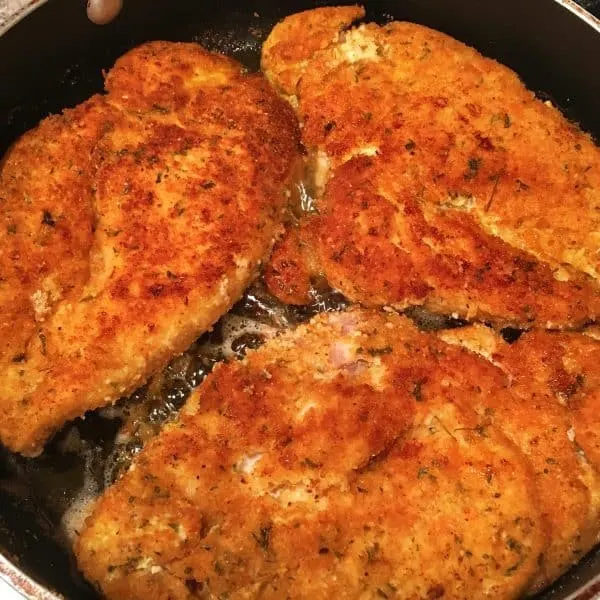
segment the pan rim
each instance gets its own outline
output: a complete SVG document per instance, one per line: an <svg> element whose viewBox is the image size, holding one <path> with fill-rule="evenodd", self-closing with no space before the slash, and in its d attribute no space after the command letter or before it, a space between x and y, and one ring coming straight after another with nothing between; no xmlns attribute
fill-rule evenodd
<svg viewBox="0 0 600 600"><path fill-rule="evenodd" d="M48 589L36 581L19 568L19 566L8 557L0 552L0 590L3 582L26 600L62 600L64 597ZM46 4L50 0L26 0L23 5L7 17L5 21L0 24L0 38L37 9ZM557 4L563 7L594 30L600 35L600 19L596 17L574 0L552 0ZM569 595L565 600L600 600L600 572L583 584L580 588ZM340 4L345 4L349 0L340 0Z"/></svg>
<svg viewBox="0 0 600 600"><path fill-rule="evenodd" d="M63 597L45 587L33 579L23 571L5 555L0 552L0 579L10 587L10 589L20 594L24 600L63 600Z"/></svg>
<svg viewBox="0 0 600 600"><path fill-rule="evenodd" d="M0 37L38 8L47 3L50 0L28 0L22 7L9 16L4 23L0 25ZM595 30L600 34L600 19L596 17L573 0L552 0L566 9ZM340 4L344 4L345 0L340 0Z"/></svg>

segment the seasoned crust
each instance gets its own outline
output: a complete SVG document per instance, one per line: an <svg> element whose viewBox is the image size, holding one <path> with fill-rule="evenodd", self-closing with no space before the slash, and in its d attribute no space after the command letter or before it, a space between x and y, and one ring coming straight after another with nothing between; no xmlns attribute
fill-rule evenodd
<svg viewBox="0 0 600 600"><path fill-rule="evenodd" d="M309 303L311 298L312 284L311 280L315 270L312 265L310 247L312 243L305 239L306 235L302 225L298 227L290 226L280 240L275 244L269 260L264 270L264 280L271 293L280 300L288 304L304 305Z"/></svg>
<svg viewBox="0 0 600 600"><path fill-rule="evenodd" d="M273 29L262 48L261 67L276 89L287 96L293 96L296 92L296 86L308 63L315 53L327 47L338 39L339 33L364 16L366 12L362 6L323 7L298 13L279 22Z"/></svg>
<svg viewBox="0 0 600 600"><path fill-rule="evenodd" d="M261 75L246 75L234 61L209 53L196 44L153 42L128 52L107 76L107 95L96 100L97 112L88 110L80 127L102 132L83 152L91 165L90 172L83 172L81 186L64 198L56 198L62 187L47 185L43 203L76 229L83 228L71 249L67 238L54 254L38 249L44 260L64 278L73 271L57 262L70 252L75 253L81 273L69 294L55 298L43 321L38 318L17 362L4 362L0 398L0 438L10 449L27 454L39 454L45 442L64 422L92 409L112 402L132 391L215 322L238 298L257 271L279 231L286 200L284 192L294 168L298 147L297 123L290 107L277 97ZM72 135L68 129L52 152L70 152ZM45 123L28 135L45 146ZM41 284L35 272L30 281L35 290ZM88 221L74 221L85 208ZM59 158L56 169L65 168L66 158ZM69 117L51 117L60 122ZM76 193L79 204L70 201Z"/></svg>
<svg viewBox="0 0 600 600"><path fill-rule="evenodd" d="M517 343L510 347L510 351L501 355L503 360L523 385L535 386L550 399L567 408L569 412L574 438L590 463L598 470L600 469L600 449L599 428L600 378L598 367L600 359L600 342L590 336L572 333L559 333L530 332L519 339Z"/></svg>
<svg viewBox="0 0 600 600"><path fill-rule="evenodd" d="M470 215L427 207L403 190L396 180L396 154L382 154L377 157L357 156L339 167L329 183L319 205L319 215L309 217L296 234L302 237L297 243L304 248L305 264L314 264L325 273L330 284L351 299L368 306L392 305L401 308L414 304L423 304L432 311L474 319L491 320L502 325L541 326L581 325L597 314L600 304L597 288L588 276L574 272L570 281L557 280L548 264L536 260L531 254L515 249L501 239L484 233ZM302 270L302 257L290 255L289 243L285 238L274 252L268 271L276 269L279 282L286 277L288 288L300 287L299 278L290 270L297 264L296 271ZM269 277L270 291L287 301Z"/></svg>
<svg viewBox="0 0 600 600"><path fill-rule="evenodd" d="M600 151L590 138L555 110L536 99L510 70L441 33L410 23L391 23L382 27L368 23L345 32L305 63L296 91L297 112L303 125L302 140L317 164L320 193L316 207L325 216L312 219L316 233L305 240L313 245L318 269L351 300L369 304L394 304L423 303L430 309L526 327L575 327L599 316L600 300L597 280L599 263ZM354 262L343 265L321 257L339 253L342 240L322 234L334 221L353 242ZM384 200L374 201L355 218L356 213L342 207L355 204L349 178ZM366 222L384 220L388 240L365 239ZM367 276L364 288L356 284L356 268ZM359 245L372 248L373 258L360 252ZM448 254L436 238L454 246ZM294 32L295 15L288 18L287 28ZM380 240L383 247L379 258L375 250ZM274 259L286 261L282 251Z"/></svg>
<svg viewBox="0 0 600 600"><path fill-rule="evenodd" d="M103 132L103 125L110 118L111 110L102 97L95 96L77 107L46 119L37 127L17 140L3 158L0 167L0 365L12 361L21 362L28 341L36 329L36 322L46 318L55 302L65 295L79 291L89 275L89 252L93 235L93 210L90 202L92 165L91 150Z"/></svg>
<svg viewBox="0 0 600 600"><path fill-rule="evenodd" d="M527 333L511 346L485 326L475 326L439 332L444 341L462 346L484 357L504 372L512 393L512 401L507 403L505 399L494 394L483 395L474 408L491 423L505 433L522 451L533 466L541 511L548 526L550 542L545 551L539 574L530 585L529 592L534 593L544 588L575 563L597 543L598 531L600 481L593 453L582 456L579 441L580 436L575 423L580 421L577 407L558 400L551 388L557 379L557 364L567 345L571 352L582 347L594 348L598 359L600 344L578 335L539 333ZM594 373L595 368L588 364L584 366L579 359L577 373ZM587 427L593 427L594 419L590 419ZM597 390L598 381L589 386ZM565 381L567 389L572 384Z"/></svg>
<svg viewBox="0 0 600 600"><path fill-rule="evenodd" d="M357 310L323 315L249 353L243 361L219 365L190 399L179 418L146 447L131 469L99 501L75 545L80 568L110 598L142 598L153 592L160 598L190 598L199 593L232 597L363 598L388 595L400 598L510 598L518 596L534 574L547 540L530 469L521 452L500 432L480 419L469 404L490 391L505 397L503 373L469 353L444 344L431 335L420 333L403 317ZM473 383L480 377L486 382L481 388Z"/></svg>

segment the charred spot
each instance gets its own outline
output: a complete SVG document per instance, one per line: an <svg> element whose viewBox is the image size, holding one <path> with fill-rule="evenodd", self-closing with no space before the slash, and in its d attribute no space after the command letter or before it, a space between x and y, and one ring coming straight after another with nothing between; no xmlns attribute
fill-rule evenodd
<svg viewBox="0 0 600 600"><path fill-rule="evenodd" d="M521 336L524 332L522 330L510 327L506 327L501 330L501 334L503 338L507 343L512 344L516 342Z"/></svg>
<svg viewBox="0 0 600 600"><path fill-rule="evenodd" d="M445 595L445 590L442 584L437 584L430 587L427 592L427 600L433 600L441 598Z"/></svg>
<svg viewBox="0 0 600 600"><path fill-rule="evenodd" d="M324 132L327 134L333 131L336 127L336 122L334 121L328 121L324 126Z"/></svg>
<svg viewBox="0 0 600 600"><path fill-rule="evenodd" d="M161 296L165 288L165 285L161 284L152 284L148 289L149 292L152 296L157 297Z"/></svg>
<svg viewBox="0 0 600 600"><path fill-rule="evenodd" d="M214 181L210 180L206 180L201 183L201 187L206 190L208 190L214 188L216 184L215 183Z"/></svg>
<svg viewBox="0 0 600 600"><path fill-rule="evenodd" d="M575 374L568 373L563 367L556 370L550 382L551 388L557 397L565 402L570 401L583 387L585 383L585 377L581 374Z"/></svg>
<svg viewBox="0 0 600 600"><path fill-rule="evenodd" d="M479 147L487 151L494 151L495 147L490 138L482 135L480 132L475 133L475 137L478 142Z"/></svg>
<svg viewBox="0 0 600 600"><path fill-rule="evenodd" d="M185 585L188 591L193 595L199 595L204 589L204 582L198 581L192 578L185 579Z"/></svg>
<svg viewBox="0 0 600 600"><path fill-rule="evenodd" d="M24 353L20 353L15 355L12 357L12 362L15 363L20 363L25 361L26 359L26 354Z"/></svg>
<svg viewBox="0 0 600 600"><path fill-rule="evenodd" d="M514 263L517 268L527 273L534 271L537 265L536 261L517 256L514 260Z"/></svg>
<svg viewBox="0 0 600 600"><path fill-rule="evenodd" d="M471 116L476 117L480 116L482 111L482 107L478 104L470 103L468 103L465 105Z"/></svg>
<svg viewBox="0 0 600 600"><path fill-rule="evenodd" d="M47 210L43 210L42 224L46 225L50 227L55 227L56 225L56 221L50 211Z"/></svg>

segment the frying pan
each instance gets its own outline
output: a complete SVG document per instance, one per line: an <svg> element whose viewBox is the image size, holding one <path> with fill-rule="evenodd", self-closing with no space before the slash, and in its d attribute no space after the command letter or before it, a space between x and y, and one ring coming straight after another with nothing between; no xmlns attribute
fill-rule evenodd
<svg viewBox="0 0 600 600"><path fill-rule="evenodd" d="M325 3L305 0L289 0L283 5L275 0L225 0L217 4L195 0L126 0L122 14L111 24L99 28L88 21L81 0L51 0L46 3L32 2L24 14L31 13L0 36L0 157L14 140L48 114L76 104L102 89L102 70L110 67L118 56L137 44L153 39L198 41L206 47L232 56L254 70L258 68L260 45L272 27L284 15ZM452 35L516 70L530 88L559 106L568 117L600 139L600 22L569 0L364 0L369 20L383 22L393 19L422 23ZM61 527L61 516L83 483L84 468L90 467L79 453L58 450L74 429L95 463L102 465L120 422L92 415L66 427L38 459L17 458L0 447L0 575L29 598L55 600L58 594L70 600L91 600L99 597L78 575ZM548 590L537 596L537 600L600 599L600 548L596 549ZM173 393L168 398L172 409L179 407L186 393ZM600 16L600 1L580 0ZM246 307L263 303L251 294L244 299Z"/></svg>

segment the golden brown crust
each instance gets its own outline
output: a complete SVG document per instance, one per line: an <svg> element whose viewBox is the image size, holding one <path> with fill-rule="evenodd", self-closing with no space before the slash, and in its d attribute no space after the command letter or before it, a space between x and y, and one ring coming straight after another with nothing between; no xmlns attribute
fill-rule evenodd
<svg viewBox="0 0 600 600"><path fill-rule="evenodd" d="M298 13L279 22L273 29L263 46L262 53L261 66L276 89L287 95L296 94L296 86L305 69L307 63L316 52L325 48L338 39L339 33L364 16L366 12L362 6L323 7Z"/></svg>
<svg viewBox="0 0 600 600"><path fill-rule="evenodd" d="M87 210L89 224L72 248L66 242L52 254L39 251L49 263L73 251L81 270L76 289L53 306L45 320L34 323L34 334L18 362L7 362L2 374L0 438L10 449L29 454L38 454L47 438L67 420L128 394L214 323L240 296L268 252L278 232L285 203L284 191L297 154L297 125L290 107L276 96L262 76L244 74L236 62L207 52L197 45L154 42L133 50L119 60L107 78L108 95L99 100L106 108L82 117L85 128L102 130L100 138L86 150L93 169L84 187L77 188L80 202L65 219L68 224L78 218L77 210ZM48 186L42 200L60 217L71 210L72 196L54 198L61 188ZM68 147L71 135L67 130L55 152ZM38 140L47 124L29 135ZM52 266L61 273L72 274L66 267ZM40 287L39 276L31 285Z"/></svg>
<svg viewBox="0 0 600 600"><path fill-rule="evenodd" d="M515 377L523 386L527 385L568 410L574 438L589 462L600 471L600 379L598 367L600 363L600 341L586 335L571 333L559 333L530 332L519 339L510 349L499 355L499 359L510 368Z"/></svg>
<svg viewBox="0 0 600 600"><path fill-rule="evenodd" d="M93 214L90 198L91 190L91 151L103 131L104 123L110 119L110 108L101 96L96 96L79 106L44 120L38 127L22 136L5 155L0 166L0 363L20 362L28 341L35 329L37 321L44 319L59 299L80 289L89 275L89 250L92 242Z"/></svg>
<svg viewBox="0 0 600 600"><path fill-rule="evenodd" d="M483 356L504 371L513 400L509 403L495 394L482 395L482 402L474 407L487 420L506 434L523 452L533 466L542 514L548 525L550 543L545 551L539 574L532 583L529 591L533 593L545 587L576 562L596 544L598 535L600 480L595 467L582 457L575 437L574 420L579 421L576 408L557 401L549 386L551 381L558 381L556 362L563 353L561 341L570 340L577 346L595 347L596 353L600 352L600 343L588 340L582 336L560 336L546 333L526 334L511 347L487 328L479 326L440 332L440 337L446 341L464 346ZM595 372L589 365L579 367L582 372ZM567 388L572 384L565 381Z"/></svg>
<svg viewBox="0 0 600 600"><path fill-rule="evenodd" d="M357 157L340 166L331 180L319 205L320 215L311 218L302 230L303 242L332 285L351 299L369 306L393 305L402 308L410 304L424 304L433 311L475 319L488 319L504 325L539 326L581 325L600 311L600 296L588 275L574 274L570 282L558 281L547 264L536 260L532 255L515 249L501 239L482 232L471 216L450 211L423 210L420 203L394 187L394 155L382 156L376 157Z"/></svg>
<svg viewBox="0 0 600 600"><path fill-rule="evenodd" d="M304 239L304 232L300 228L291 226L275 245L264 271L264 280L269 289L277 298L286 303L300 305L309 304L311 297L311 277L313 273L309 265L310 258L306 254L311 250L304 247L308 244Z"/></svg>
<svg viewBox="0 0 600 600"><path fill-rule="evenodd" d="M531 471L521 452L493 426L487 426L468 405L493 392L508 400L502 373L469 353L444 344L431 335L420 333L403 317L364 311L326 314L248 354L245 360L219 366L186 405L179 419L146 447L131 470L100 499L75 546L79 564L89 580L99 585L108 598L191 598L200 593L232 597L361 598L382 596L402 598L512 598L518 596L535 573L546 542Z"/></svg>
<svg viewBox="0 0 600 600"><path fill-rule="evenodd" d="M351 299L367 304L425 304L429 309L523 326L574 327L599 316L600 302L598 283L599 251L600 151L591 139L552 108L535 99L513 72L445 35L412 23L391 23L382 27L370 24L349 30L306 62L297 89L297 112L303 124L303 141L321 167L320 179L330 181L317 205L322 216L312 219L314 234L306 239L313 245L318 265L332 284ZM365 206L358 206L358 195L365 199ZM335 261L343 250L347 260ZM291 16L287 28L294 30Z"/></svg>

